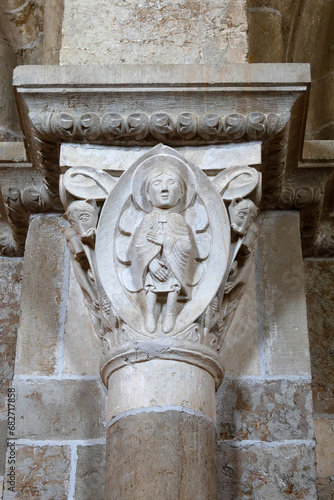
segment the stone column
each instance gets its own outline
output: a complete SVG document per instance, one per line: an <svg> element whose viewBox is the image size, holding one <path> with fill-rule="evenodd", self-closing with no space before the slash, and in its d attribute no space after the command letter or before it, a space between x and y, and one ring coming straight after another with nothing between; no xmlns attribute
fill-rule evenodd
<svg viewBox="0 0 334 500"><path fill-rule="evenodd" d="M217 499L216 456L216 430L215 425L216 415L215 388L221 383L223 372L217 356L212 355L211 349L200 346L195 350L191 343L161 340L156 342L134 343L115 350L103 370L104 382L108 384L106 498L110 500L129 500L135 498L139 500L154 499L213 500Z"/></svg>
<svg viewBox="0 0 334 500"><path fill-rule="evenodd" d="M260 174L251 167L234 167L218 174L212 182L201 169L176 150L161 144L142 154L125 172L118 181L106 172L89 167L72 167L60 179L60 194L71 226L66 233L75 273L84 295L97 333L102 340L104 353L101 374L108 391L107 427L106 500L154 499L217 500L216 451L216 414L215 391L222 382L223 372L220 351L249 274L257 232L252 221L258 212Z"/></svg>

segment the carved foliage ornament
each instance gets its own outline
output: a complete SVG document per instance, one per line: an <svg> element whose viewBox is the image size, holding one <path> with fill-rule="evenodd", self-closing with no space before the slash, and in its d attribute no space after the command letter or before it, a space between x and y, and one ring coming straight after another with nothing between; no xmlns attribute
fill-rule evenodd
<svg viewBox="0 0 334 500"><path fill-rule="evenodd" d="M40 115L29 113L29 117L40 138L46 141L52 141L56 139L64 141L84 140L88 142L109 143L128 143L132 140L136 142L153 143L157 140L169 143L177 143L181 141L208 142L225 142L243 140L267 140L285 127L290 117L289 113L281 113L283 114L254 112L245 115L238 113L233 113L223 116L213 112L200 115L185 111L177 115L173 115L162 111L151 114L137 112L127 115L114 112L109 112L101 116L93 112L88 112L80 115L72 114L67 112L47 113Z"/></svg>
<svg viewBox="0 0 334 500"><path fill-rule="evenodd" d="M60 195L71 225L66 234L75 273L82 290L96 330L106 349L128 340L142 340L163 337L188 340L200 343L219 351L243 291L250 269L258 230L253 222L258 212L261 190L261 176L255 169L245 166L235 167L224 170L211 180L196 166L170 147L158 145L142 156L117 181L105 172L90 167L73 167L61 177Z"/></svg>

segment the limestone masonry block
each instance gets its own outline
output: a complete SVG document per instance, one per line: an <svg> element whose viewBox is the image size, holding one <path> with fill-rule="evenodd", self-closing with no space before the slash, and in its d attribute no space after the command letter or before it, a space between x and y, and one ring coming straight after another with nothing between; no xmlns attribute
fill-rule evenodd
<svg viewBox="0 0 334 500"><path fill-rule="evenodd" d="M48 375L57 372L59 337L65 320L66 304L63 297L67 292L69 263L64 235L64 231L67 224L65 220L59 217L39 216L31 220L27 239L24 263L21 302L21 314L17 345L17 354L15 370L16 374Z"/></svg>
<svg viewBox="0 0 334 500"><path fill-rule="evenodd" d="M315 423L316 450L317 462L317 478L334 478L334 419L317 418L314 423Z"/></svg>
<svg viewBox="0 0 334 500"><path fill-rule="evenodd" d="M312 371L312 380L314 411L321 414L334 414L334 361L333 357L334 345L334 312L333 308L334 300L334 259L323 260L307 259L305 262L306 284L307 310Z"/></svg>
<svg viewBox="0 0 334 500"><path fill-rule="evenodd" d="M263 381L229 380L225 379L217 394L217 421L218 439L225 440L235 439L240 440L280 441L288 439L312 439L314 435L312 411L312 397L310 383L284 380L270 381Z"/></svg>
<svg viewBox="0 0 334 500"><path fill-rule="evenodd" d="M158 3L146 0L139 3L134 0L112 4L107 0L101 0L95 5L88 0L64 0L63 36L59 63L64 64L148 63L158 64L179 63L200 63L209 61L214 65L231 62L247 62L247 21L245 0L204 0L180 0L176 2L165 0Z"/></svg>
<svg viewBox="0 0 334 500"><path fill-rule="evenodd" d="M71 450L69 446L43 446L39 447L27 446L17 446L16 451L16 492L14 495L7 490L4 491L4 500L9 500L13 498L24 500L32 499L55 500L68 500L71 460Z"/></svg>
<svg viewBox="0 0 334 500"><path fill-rule="evenodd" d="M5 459L7 443L7 419L5 418L2 420L0 420L0 477L4 476L5 470Z"/></svg>
<svg viewBox="0 0 334 500"><path fill-rule="evenodd" d="M260 500L282 500L286 498L292 499L317 500L317 496L314 481L316 476L315 467L314 447L303 444L283 444L271 447L267 447L260 444L253 444L242 447L236 447L226 443L220 442L218 446L218 464L219 500L245 500L249 498Z"/></svg>
<svg viewBox="0 0 334 500"><path fill-rule="evenodd" d="M82 292L71 268L69 290L67 305L67 309L64 338L64 374L87 375L93 375L98 376L102 352L101 345L93 326L87 309L85 305Z"/></svg>
<svg viewBox="0 0 334 500"><path fill-rule="evenodd" d="M17 438L44 440L65 439L78 439L83 440L100 438L105 436L105 411L106 399L100 382L94 381L64 380L60 381L31 381L27 382L19 381L17 385Z"/></svg>
<svg viewBox="0 0 334 500"><path fill-rule="evenodd" d="M251 272L243 295L238 306L235 316L231 325L223 346L221 355L226 375L238 376L251 375L260 375L259 344L256 290L256 283L254 267Z"/></svg>
<svg viewBox="0 0 334 500"><path fill-rule="evenodd" d="M271 376L280 375L293 375L306 376L310 375L310 363L304 280L304 269L302 257L300 239L299 212L267 212L261 216L262 224L259 235L257 267L256 271L258 283L258 307L261 318L260 323L260 335L265 353L265 373Z"/></svg>
<svg viewBox="0 0 334 500"><path fill-rule="evenodd" d="M102 500L104 497L105 469L105 445L94 445L90 446L78 446L77 451L78 459L77 457L76 483L74 499L77 500Z"/></svg>
<svg viewBox="0 0 334 500"><path fill-rule="evenodd" d="M7 414L7 389L11 382L13 376L16 344L16 339L19 320L20 306L20 297L22 277L22 267L23 263L22 259L14 259L0 258L0 326L1 348L0 378L2 385L0 395L0 414Z"/></svg>

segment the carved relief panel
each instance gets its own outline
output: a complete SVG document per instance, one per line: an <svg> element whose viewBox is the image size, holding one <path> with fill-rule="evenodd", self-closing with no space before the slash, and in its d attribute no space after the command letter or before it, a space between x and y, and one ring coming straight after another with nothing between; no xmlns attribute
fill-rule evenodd
<svg viewBox="0 0 334 500"><path fill-rule="evenodd" d="M258 211L261 189L261 177L256 169L245 166L233 167L222 170L215 178L210 178L177 151L167 146L158 145L143 155L118 179L100 170L88 167L75 167L68 170L61 178L61 196L71 228L67 229L67 239L75 272L99 337L103 340L105 352L127 341L142 341L168 337L203 344L219 353L246 283L254 253L257 231L254 221Z"/></svg>

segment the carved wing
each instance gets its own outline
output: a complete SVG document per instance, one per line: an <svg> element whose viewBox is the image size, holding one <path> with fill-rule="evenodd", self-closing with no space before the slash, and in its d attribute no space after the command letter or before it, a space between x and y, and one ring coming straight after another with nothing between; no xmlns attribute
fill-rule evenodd
<svg viewBox="0 0 334 500"><path fill-rule="evenodd" d="M227 201L231 201L235 199L249 197L250 195L256 205L259 203L261 196L261 174L254 168L247 166L238 166L227 168L218 174L212 181L214 185L220 194L223 200Z"/></svg>
<svg viewBox="0 0 334 500"><path fill-rule="evenodd" d="M73 167L67 170L60 178L60 197L65 209L66 209L73 199L78 199L82 200L93 199L96 201L104 201L117 182L110 174L102 170L91 167L81 166L83 167Z"/></svg>

